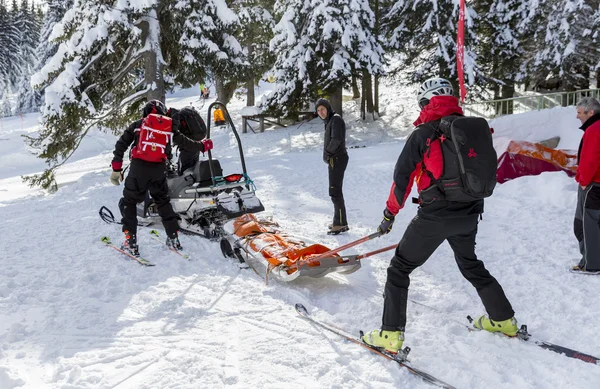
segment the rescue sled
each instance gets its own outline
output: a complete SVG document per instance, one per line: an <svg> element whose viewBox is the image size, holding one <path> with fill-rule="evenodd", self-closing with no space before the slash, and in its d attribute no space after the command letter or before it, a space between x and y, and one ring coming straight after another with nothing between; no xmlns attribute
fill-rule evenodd
<svg viewBox="0 0 600 389"><path fill-rule="evenodd" d="M305 239L292 236L283 232L277 223L264 219L260 219L251 214L246 214L224 225L224 234L221 240L221 249L224 256L236 257L242 262L257 262L262 264L266 269L267 280L270 274L283 281L292 281L299 277L306 277L319 278L331 273L351 274L360 269L361 265L360 259L395 248L396 244L367 254L345 256L339 255L338 252L380 235L376 233L352 243L333 250L323 245Z"/></svg>
<svg viewBox="0 0 600 389"><path fill-rule="evenodd" d="M213 108L218 109L225 113L227 126L233 133L237 141L242 171L227 175L223 175L223 170L219 161L213 158L211 149L207 153L209 159L197 161L194 167L184 171L182 175L170 174L167 180L172 207L181 216L180 228L185 231L204 236L210 239L218 239L222 234L222 227L225 222L241 215L263 211L264 207L256 195L256 187L247 172L241 141L225 105L219 102L214 102L208 106L207 134L205 138L210 139L211 112ZM149 195L145 201L137 206L138 221L145 224L161 223L155 204Z"/></svg>

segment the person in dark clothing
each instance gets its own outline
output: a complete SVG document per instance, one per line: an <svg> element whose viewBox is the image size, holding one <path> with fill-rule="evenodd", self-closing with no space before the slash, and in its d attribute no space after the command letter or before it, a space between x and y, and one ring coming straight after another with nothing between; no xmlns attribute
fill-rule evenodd
<svg viewBox="0 0 600 389"><path fill-rule="evenodd" d="M579 247L582 257L578 265L573 267L573 271L590 272L600 272L600 102L590 97L586 97L581 100L577 107L577 118L581 121L584 134L580 143L578 153L578 166L577 173L575 178L579 185L577 206L574 221L574 233L579 243Z"/></svg>
<svg viewBox="0 0 600 389"><path fill-rule="evenodd" d="M205 124L201 117L193 107L186 107L180 110L172 108L169 109L167 116L179 115L179 120L180 124L179 129L182 134L191 139L197 141L201 141L207 136L207 129ZM178 147L179 149L179 155L177 163L177 171L178 175L182 175L185 170L193 168L199 160L200 152L197 148L188 149L183 145Z"/></svg>
<svg viewBox="0 0 600 389"><path fill-rule="evenodd" d="M349 230L348 225L345 204L342 190L345 171L347 167L349 159L345 145L346 127L345 123L341 116L333 111L330 102L326 99L320 98L315 105L318 116L325 122L323 161L328 164L329 180L329 194L334 206L334 213L333 222L329 227L329 234L338 234Z"/></svg>
<svg viewBox="0 0 600 389"><path fill-rule="evenodd" d="M113 170L110 180L114 185L119 185L123 179L122 172L122 165L124 153L133 144L130 156L131 162L128 174L124 184L123 197L119 202L119 206L122 216L123 231L125 235L125 241L122 248L134 255L139 256L139 250L137 242L137 216L136 205L145 200L147 190L153 198L167 234L167 245L177 249L182 249L178 237L178 217L172 208L168 194L167 177L167 161L170 154L170 143L166 144L159 162L155 162L144 160L138 148L138 141L144 119L140 119L132 123L125 131L116 143L113 158L111 165ZM197 142L183 135L179 130L179 120L176 114L172 117L172 142L178 146L203 152L212 148L212 141L208 140ZM144 118L151 114L166 115L166 109L163 103L157 100L151 100L145 106L143 112ZM158 149L156 145L152 145L154 150Z"/></svg>
<svg viewBox="0 0 600 389"><path fill-rule="evenodd" d="M499 283L489 272L475 254L475 247L478 222L483 211L483 199L461 202L436 199L424 201L425 190L436 187L435 179L441 177L443 170L441 141L437 130L443 117L452 115L463 116L463 112L454 96L450 82L444 79L429 79L421 86L418 97L421 110L414 132L410 135L397 161L394 172L394 179L384 211L384 217L378 229L384 235L391 231L395 216L403 207L416 179L420 206L415 217L411 221L397 247L387 272L387 279L384 291L384 304L381 328L364 334L363 339L367 344L395 353L401 349L404 339L408 293L411 272L425 263L438 247L447 239L455 255L455 260L462 274L476 289L489 316L480 316L475 323L476 327L490 331L499 331L511 336L516 335L518 328L512 307Z"/></svg>

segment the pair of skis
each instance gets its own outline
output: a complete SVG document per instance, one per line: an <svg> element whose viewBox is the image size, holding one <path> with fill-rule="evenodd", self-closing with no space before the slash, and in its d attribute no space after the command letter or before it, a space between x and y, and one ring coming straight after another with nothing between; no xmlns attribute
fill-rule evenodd
<svg viewBox="0 0 600 389"><path fill-rule="evenodd" d="M320 321L313 318L302 304L298 303L295 306L296 312L303 318L318 326L346 339L347 340L367 349L389 360L397 363L402 367L407 369L410 373L435 386L447 389L453 389L453 386L410 364L406 358L411 349L407 347L396 355L389 353L384 350L370 346L362 341L362 330L359 339L329 324ZM600 365L600 358L595 357L572 349L536 339L527 331L527 325L522 325L516 337L524 342L576 359L593 364ZM480 330L465 324L463 325L470 331L480 331ZM468 317L469 321L473 319Z"/></svg>
<svg viewBox="0 0 600 389"><path fill-rule="evenodd" d="M104 236L100 239L105 245L119 252L136 261L140 264L144 266L155 266L155 264L140 256L136 256L126 251L121 248L114 245L108 236ZM187 254L181 252L170 246L166 245L164 240L161 238L160 233L156 230L151 230L150 234L154 240L156 240L165 245L173 252L182 257L191 261L191 257Z"/></svg>

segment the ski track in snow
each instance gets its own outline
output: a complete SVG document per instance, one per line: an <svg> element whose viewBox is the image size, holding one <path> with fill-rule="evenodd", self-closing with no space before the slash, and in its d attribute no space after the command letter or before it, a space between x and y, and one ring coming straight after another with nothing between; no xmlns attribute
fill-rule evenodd
<svg viewBox="0 0 600 389"><path fill-rule="evenodd" d="M350 275L330 275L321 279L300 279L288 284L271 278L268 285L250 269L239 269L234 260L222 258L218 243L191 236L181 236L182 244L194 260L186 261L151 238L146 227L138 231L142 255L156 264L153 268L142 267L98 241L105 234L120 244L120 226L103 224L96 212L105 204L117 215L122 189L108 183L114 136L98 133L75 160L60 168L58 192L52 196L20 184L18 175L38 172L43 165L28 155L24 146L14 149L18 134L34 130L35 117L28 117L23 126L4 120L2 138L11 138L11 156L24 162L0 171L0 214L3 223L0 283L0 388L85 388L427 388L431 387L405 370L298 318L293 305L300 301L318 319L331 323L351 333L380 327L386 271L392 252L364 259L360 270ZM479 230L477 253L505 290L519 318L536 337L598 356L600 349L596 328L600 313L594 298L600 288L600 277L579 277L566 271L577 259L577 246L571 230L577 185L563 173L546 173L501 184L489 200ZM484 312L476 292L459 274L449 246L444 243L426 264L412 273L405 344L413 348L410 358L414 365L459 388L600 388L600 367L574 360L515 340L465 330L466 316ZM322 124L318 119L295 127L242 135L248 169L267 212L285 231L335 247L372 233L380 221L404 133L385 129L385 120L349 128L349 145L368 146L349 150L350 160L343 186L351 231L343 236L325 236L333 208L327 193L327 167L321 160ZM226 175L240 169L233 137L222 129L212 129L215 157L220 159ZM417 209L409 203L397 217L392 233L349 250L361 253L396 243ZM174 96L168 103L182 107L197 98L184 95ZM237 112L245 104L237 99L229 106L237 125L240 120Z"/></svg>

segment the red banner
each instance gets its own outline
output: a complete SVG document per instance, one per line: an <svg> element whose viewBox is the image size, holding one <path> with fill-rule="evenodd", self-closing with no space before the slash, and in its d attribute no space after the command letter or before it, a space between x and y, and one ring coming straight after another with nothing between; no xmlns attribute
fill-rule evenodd
<svg viewBox="0 0 600 389"><path fill-rule="evenodd" d="M460 0L459 18L458 25L457 48L457 70L459 82L460 92L460 97L461 103L463 103L466 95L466 89L464 81L464 31L465 9L465 0Z"/></svg>

